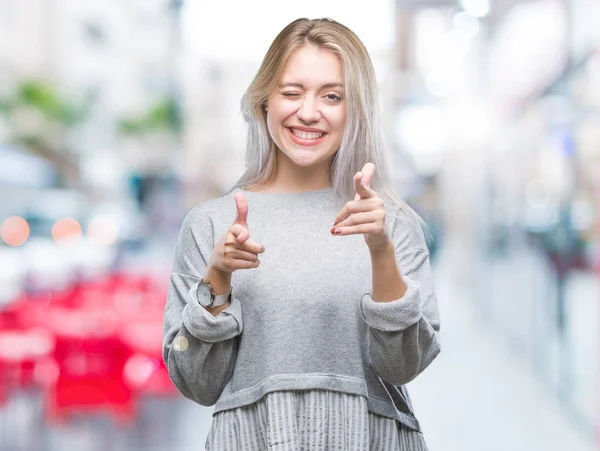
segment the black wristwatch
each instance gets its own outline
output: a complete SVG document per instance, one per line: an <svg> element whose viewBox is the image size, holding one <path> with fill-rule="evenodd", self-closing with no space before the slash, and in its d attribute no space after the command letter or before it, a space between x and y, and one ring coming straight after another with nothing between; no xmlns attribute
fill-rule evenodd
<svg viewBox="0 0 600 451"><path fill-rule="evenodd" d="M201 279L198 285L196 292L197 296L197 300L200 305L204 307L216 307L221 306L225 304L229 301L229 297L231 293L231 290L225 294L217 295L212 288L209 281Z"/></svg>

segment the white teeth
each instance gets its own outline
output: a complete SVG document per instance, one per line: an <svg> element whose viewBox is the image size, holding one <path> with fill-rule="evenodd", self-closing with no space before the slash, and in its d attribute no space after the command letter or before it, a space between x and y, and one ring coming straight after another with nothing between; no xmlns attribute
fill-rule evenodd
<svg viewBox="0 0 600 451"><path fill-rule="evenodd" d="M292 128L292 133L296 136L302 139L317 139L321 138L324 134L325 133L319 132L307 132L299 130Z"/></svg>

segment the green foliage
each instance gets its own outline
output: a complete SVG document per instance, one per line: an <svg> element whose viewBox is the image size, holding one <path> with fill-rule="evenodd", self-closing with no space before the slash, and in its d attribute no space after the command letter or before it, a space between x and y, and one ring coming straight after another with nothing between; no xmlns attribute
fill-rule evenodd
<svg viewBox="0 0 600 451"><path fill-rule="evenodd" d="M176 102L170 98L159 102L149 109L147 113L139 117L120 120L120 129L122 133L132 135L160 131L167 131L178 132L180 129L179 111Z"/></svg>
<svg viewBox="0 0 600 451"><path fill-rule="evenodd" d="M81 120L85 114L85 109L81 106L77 106L62 99L56 90L48 84L41 81L27 80L19 83L11 98L5 99L0 99L0 112L7 113L14 109L26 106L32 107L38 110L48 119L59 123L65 126L69 126L74 124Z"/></svg>

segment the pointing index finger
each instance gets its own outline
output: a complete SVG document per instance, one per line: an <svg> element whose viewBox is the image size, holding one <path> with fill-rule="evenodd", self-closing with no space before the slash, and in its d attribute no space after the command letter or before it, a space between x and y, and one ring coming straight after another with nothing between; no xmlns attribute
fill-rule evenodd
<svg viewBox="0 0 600 451"><path fill-rule="evenodd" d="M370 184L376 169L374 164L370 162L369 162L364 165L364 166L361 172L362 172L363 176L363 182L365 186L370 187Z"/></svg>
<svg viewBox="0 0 600 451"><path fill-rule="evenodd" d="M360 172L355 175L354 180L354 188L356 195L354 200L367 199L373 197L374 195L373 191L369 187L365 185L364 180L364 175Z"/></svg>
<svg viewBox="0 0 600 451"><path fill-rule="evenodd" d="M367 162L363 167L362 171L356 174L354 178L354 189L356 194L354 200L369 198L373 197L376 194L370 188L370 184L374 174L375 170L375 166L372 162Z"/></svg>
<svg viewBox="0 0 600 451"><path fill-rule="evenodd" d="M243 193L235 193L235 199L237 214L235 219L234 224L239 224L247 228L248 224L247 223L248 207L247 202Z"/></svg>

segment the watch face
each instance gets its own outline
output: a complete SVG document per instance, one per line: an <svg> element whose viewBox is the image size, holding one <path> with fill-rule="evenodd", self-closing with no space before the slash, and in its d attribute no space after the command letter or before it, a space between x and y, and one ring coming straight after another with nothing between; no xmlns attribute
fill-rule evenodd
<svg viewBox="0 0 600 451"><path fill-rule="evenodd" d="M197 290L197 299L200 304L204 307L210 306L212 301L212 297L210 287L207 283L199 282Z"/></svg>

